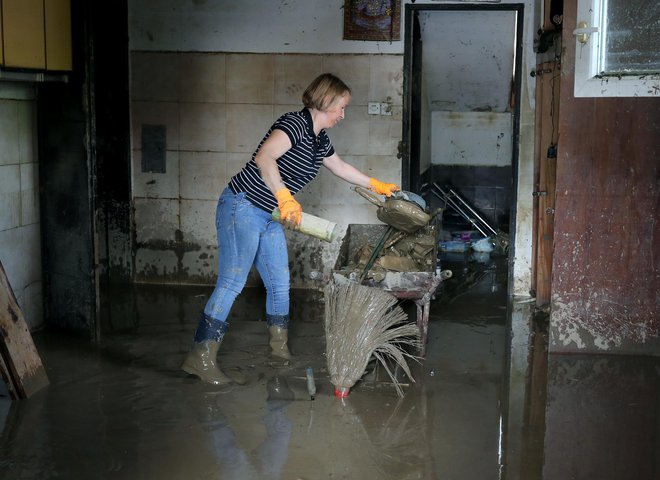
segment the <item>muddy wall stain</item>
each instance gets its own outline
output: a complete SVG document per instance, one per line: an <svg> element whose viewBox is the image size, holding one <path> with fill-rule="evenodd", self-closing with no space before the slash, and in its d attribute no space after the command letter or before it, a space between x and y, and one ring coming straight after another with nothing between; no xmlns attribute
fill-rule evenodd
<svg viewBox="0 0 660 480"><path fill-rule="evenodd" d="M217 277L217 243L206 245L199 239L188 239L184 233L177 229L170 239L160 238L151 238L135 243L136 258L135 259L136 281L142 283L172 283L202 285L214 285ZM332 243L325 242L298 232L286 231L292 288L322 288L323 279L328 277L337 260L342 239L346 228L339 226L339 232L336 239ZM247 286L261 285L261 281L254 267L248 277ZM171 236L161 232L157 236L166 237Z"/></svg>

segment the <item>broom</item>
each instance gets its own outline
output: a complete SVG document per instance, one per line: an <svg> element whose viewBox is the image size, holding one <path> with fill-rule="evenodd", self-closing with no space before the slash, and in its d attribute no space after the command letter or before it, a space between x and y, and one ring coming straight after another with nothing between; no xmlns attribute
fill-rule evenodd
<svg viewBox="0 0 660 480"><path fill-rule="evenodd" d="M403 349L408 346L420 349L420 331L414 323L405 323L407 316L400 306L396 306L397 301L393 296L378 288L363 286L353 282L343 284L330 283L326 288L326 300L325 319L327 363L331 382L335 387L335 396L346 397L350 389L363 375L372 355L381 363L392 381L399 396L403 396L403 390L394 373L387 364L387 359L393 360L405 373L408 378L414 382L406 358L418 359Z"/></svg>

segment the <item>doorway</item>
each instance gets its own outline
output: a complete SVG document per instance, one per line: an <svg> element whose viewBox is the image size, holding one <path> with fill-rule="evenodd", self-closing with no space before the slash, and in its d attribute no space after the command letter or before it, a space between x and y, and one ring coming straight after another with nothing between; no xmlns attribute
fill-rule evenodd
<svg viewBox="0 0 660 480"><path fill-rule="evenodd" d="M434 186L450 187L493 229L510 235L514 234L520 114L523 4L475 5L437 5L407 4L405 12L402 171L402 188L423 194L432 206L447 206L435 192ZM443 229L446 235L472 235L472 241L484 237L483 233L475 230L475 225L454 209L447 207L443 213ZM508 245L513 245L513 239L509 238ZM513 257L509 247L509 259Z"/></svg>

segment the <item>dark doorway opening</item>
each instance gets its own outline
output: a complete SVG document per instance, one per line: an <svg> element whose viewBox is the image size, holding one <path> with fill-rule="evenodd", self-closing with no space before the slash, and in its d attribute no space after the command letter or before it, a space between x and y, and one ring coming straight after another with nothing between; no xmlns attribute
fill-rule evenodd
<svg viewBox="0 0 660 480"><path fill-rule="evenodd" d="M471 221L449 206L434 191L433 185L452 188L495 230L507 233L509 245L513 245L519 148L523 4L491 5L443 5L407 4L405 12L402 171L402 187L421 194L433 208L443 206L443 239L449 241L454 239L474 241L486 237ZM507 253L512 259L513 249L508 248Z"/></svg>

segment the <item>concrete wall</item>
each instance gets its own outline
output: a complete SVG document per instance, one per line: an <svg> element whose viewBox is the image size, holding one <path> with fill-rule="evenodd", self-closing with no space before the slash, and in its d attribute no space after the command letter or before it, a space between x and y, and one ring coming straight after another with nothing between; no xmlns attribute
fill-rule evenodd
<svg viewBox="0 0 660 480"><path fill-rule="evenodd" d="M519 161L517 167L517 177L515 211L511 213L515 216L515 226L513 250L513 270L511 292L517 296L529 296L531 285L533 230L533 198L532 194L534 190L534 154L535 115L533 95L533 90L530 86L535 82L527 75L523 74L522 78L525 83L522 88L521 99L519 146ZM531 62L523 60L523 72L528 72ZM530 28L531 24L526 22L526 28Z"/></svg>
<svg viewBox="0 0 660 480"><path fill-rule="evenodd" d="M232 0L129 0L130 30L130 41L132 50L165 51L314 53L397 54L403 53L403 42L342 41L344 0L290 0L279 2L256 0L243 0L239 2ZM401 10L403 20L403 6L411 0L403 0Z"/></svg>
<svg viewBox="0 0 660 480"><path fill-rule="evenodd" d="M212 282L216 271L214 214L218 196L229 180L251 157L253 151L274 120L282 113L302 108L301 92L316 75L325 71L335 72L352 87L353 96L344 121L328 132L338 153L347 161L369 175L395 182L400 180L400 160L396 158L397 144L401 136L402 57L391 55L281 55L257 54L132 52L132 112L133 188L137 242L136 271L138 279L143 281ZM349 189L349 185L322 168L318 178L297 195L305 211L344 225L351 223L376 223L375 208ZM142 172L141 127L145 125L165 124L167 135L166 173ZM393 107L393 116L367 115L367 103L373 98L389 100Z"/></svg>
<svg viewBox="0 0 660 480"><path fill-rule="evenodd" d="M513 129L511 113L481 112L462 112L434 111L432 115L432 179L441 186L450 185L469 203L474 206L482 218L494 228L508 233L510 228L510 216L512 197L512 137ZM468 229L475 230L466 220L458 216L452 217L453 211L447 211L444 217L448 231L462 225L451 225L458 220ZM445 205L434 197L432 201L440 205Z"/></svg>
<svg viewBox="0 0 660 480"><path fill-rule="evenodd" d="M510 113L481 112L457 112L435 111L432 115L432 163L444 165L495 166L510 166L512 157L512 117Z"/></svg>
<svg viewBox="0 0 660 480"><path fill-rule="evenodd" d="M33 329L41 325L43 321L42 294L41 250L38 189L38 163L36 143L36 120L35 93L32 84L24 84L0 82L0 258L19 304L23 311L28 326Z"/></svg>

